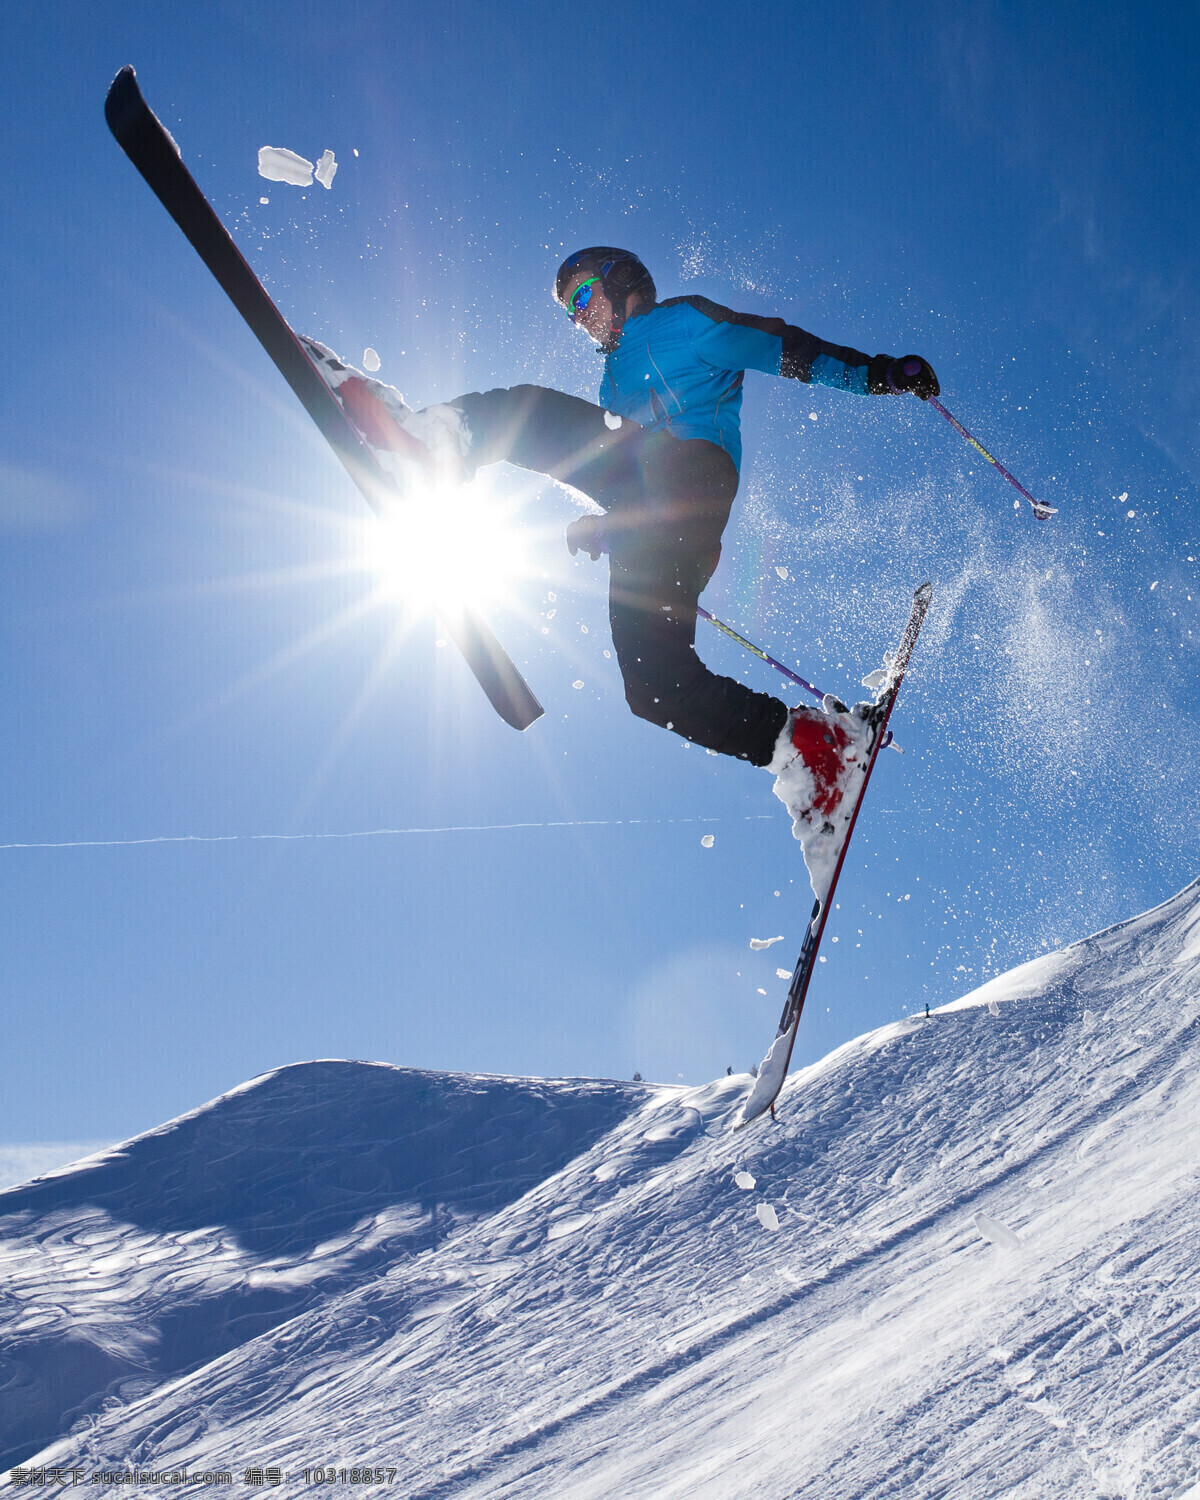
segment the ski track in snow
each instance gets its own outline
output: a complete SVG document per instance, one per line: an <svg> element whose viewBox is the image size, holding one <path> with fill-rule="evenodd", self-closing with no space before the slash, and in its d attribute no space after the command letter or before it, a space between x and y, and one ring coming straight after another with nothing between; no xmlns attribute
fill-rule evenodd
<svg viewBox="0 0 1200 1500"><path fill-rule="evenodd" d="M775 1124L729 1130L751 1081L744 1075L697 1087L460 1077L354 1063L306 1063L265 1076L124 1147L0 1196L3 1337L9 1464L73 1426L34 1461L84 1467L284 1468L299 1489L304 1466L374 1464L396 1467L393 1492L414 1497L862 1497L1182 1497L1200 1478L1200 1286L1196 1142L1200 1119L1200 881L1151 913L1014 970L933 1015L894 1023L846 1045L788 1080Z"/></svg>

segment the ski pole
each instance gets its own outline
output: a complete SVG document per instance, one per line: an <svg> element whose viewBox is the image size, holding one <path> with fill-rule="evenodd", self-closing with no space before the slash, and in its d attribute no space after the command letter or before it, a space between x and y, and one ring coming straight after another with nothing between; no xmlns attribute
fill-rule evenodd
<svg viewBox="0 0 1200 1500"><path fill-rule="evenodd" d="M770 665L788 680L806 691L819 701L823 701L825 694L818 688L785 666L756 645L702 607L697 605L697 614L751 653Z"/></svg>
<svg viewBox="0 0 1200 1500"><path fill-rule="evenodd" d="M825 695L821 690L797 674L701 606L696 605L697 615L707 621L752 654L771 666L789 681L803 689L819 701L823 702ZM586 515L569 524L567 531L567 547L573 557L581 549L595 560L602 554L610 550L602 516Z"/></svg>
<svg viewBox="0 0 1200 1500"><path fill-rule="evenodd" d="M823 704L826 695L819 689L788 668L701 606L697 605L697 615L710 623L744 648L777 670L784 678L808 692ZM903 753L900 746L895 743L893 733L889 728L880 748L893 748Z"/></svg>
<svg viewBox="0 0 1200 1500"><path fill-rule="evenodd" d="M790 669L707 610L697 604L696 609L698 615L745 649L772 667L790 682L801 688L823 704L826 693ZM608 549L602 525L598 524L599 518L585 517L581 521L591 523L585 532L572 536L573 528L581 525L578 521L568 528L568 546L572 556L581 548L595 558ZM884 746L892 744L893 737L889 730ZM589 550L594 545L596 552Z"/></svg>
<svg viewBox="0 0 1200 1500"><path fill-rule="evenodd" d="M1046 520L1057 513L1057 509L1049 506L1033 497L1008 469L986 450L978 440L936 397L930 396L927 400L980 454L991 465L1031 503L1036 520Z"/></svg>

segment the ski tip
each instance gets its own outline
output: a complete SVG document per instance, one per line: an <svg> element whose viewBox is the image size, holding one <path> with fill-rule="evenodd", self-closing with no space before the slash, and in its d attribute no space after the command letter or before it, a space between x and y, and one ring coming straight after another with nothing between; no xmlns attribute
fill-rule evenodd
<svg viewBox="0 0 1200 1500"><path fill-rule="evenodd" d="M742 1130L771 1111L776 1099L755 1103L752 1098L747 1100L734 1118L731 1127L732 1131Z"/></svg>
<svg viewBox="0 0 1200 1500"><path fill-rule="evenodd" d="M492 701L502 719L513 728L521 732L529 728L544 715L545 709L525 684L525 691L511 690L502 704Z"/></svg>
<svg viewBox="0 0 1200 1500"><path fill-rule="evenodd" d="M519 670L506 653L483 618L469 607L448 607L438 606L438 614L491 704L505 723L519 731L524 731L544 715L545 711Z"/></svg>
<svg viewBox="0 0 1200 1500"><path fill-rule="evenodd" d="M135 70L132 65L126 65L117 74L109 88L105 103L105 117L111 131L119 141L132 125L140 111L147 107L137 83Z"/></svg>
<svg viewBox="0 0 1200 1500"><path fill-rule="evenodd" d="M913 600L926 604L931 600L932 594L932 583L929 581L924 581L915 591Z"/></svg>
<svg viewBox="0 0 1200 1500"><path fill-rule="evenodd" d="M748 1112L746 1102L741 1108L734 1117L730 1128L733 1132L746 1128L754 1118L757 1118L757 1112L752 1114Z"/></svg>

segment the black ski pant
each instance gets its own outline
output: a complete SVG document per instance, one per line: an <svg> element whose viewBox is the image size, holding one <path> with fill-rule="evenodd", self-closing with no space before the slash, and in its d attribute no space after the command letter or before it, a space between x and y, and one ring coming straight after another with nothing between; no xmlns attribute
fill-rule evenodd
<svg viewBox="0 0 1200 1500"><path fill-rule="evenodd" d="M586 494L606 511L605 531L610 553L610 625L629 706L636 715L670 730L701 746L763 766L769 762L788 713L782 701L708 669L694 651L698 599L715 570L738 481L737 470L725 450L704 440L680 440L665 430L648 430L626 419L617 424L600 406L554 390L527 385L463 395L449 404L462 411L472 440L466 461L473 468L502 460L552 477Z"/></svg>

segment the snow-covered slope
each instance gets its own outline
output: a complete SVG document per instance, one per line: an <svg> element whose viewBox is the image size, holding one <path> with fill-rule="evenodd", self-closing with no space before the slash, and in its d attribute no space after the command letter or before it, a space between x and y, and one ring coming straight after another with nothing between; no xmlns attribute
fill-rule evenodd
<svg viewBox="0 0 1200 1500"><path fill-rule="evenodd" d="M1021 968L937 1013L872 1032L790 1080L778 1121L733 1134L728 1125L750 1081L742 1076L694 1090L450 1078L343 1063L285 1069L126 1149L149 1152L150 1182L118 1160L0 1196L8 1212L6 1316L43 1340L42 1392L69 1335L125 1364L105 1411L38 1458L91 1471L126 1465L232 1470L278 1464L299 1489L305 1468L377 1465L396 1472L389 1492L412 1496L735 1497L1200 1496L1200 1150L1200 882L1150 914ZM349 1111L360 1079L401 1106L364 1133ZM221 1339L205 1351L193 1307L215 1298ZM195 1350L217 1356L190 1375L162 1383ZM332 1103L309 1120L305 1101L324 1089ZM408 1167L380 1170L395 1138ZM420 1133L428 1118L436 1153L429 1169ZM559 1131L548 1149L533 1104ZM105 1199L89 1186L106 1172L113 1187ZM107 1294L88 1300L88 1272Z"/></svg>
<svg viewBox="0 0 1200 1500"><path fill-rule="evenodd" d="M0 1471L77 1424L87 1432L101 1407L112 1410L292 1317L441 1245L475 1220L518 1198L593 1143L648 1095L646 1085L457 1077L356 1062L328 1061L287 1067L266 1075L145 1136L0 1195Z"/></svg>

